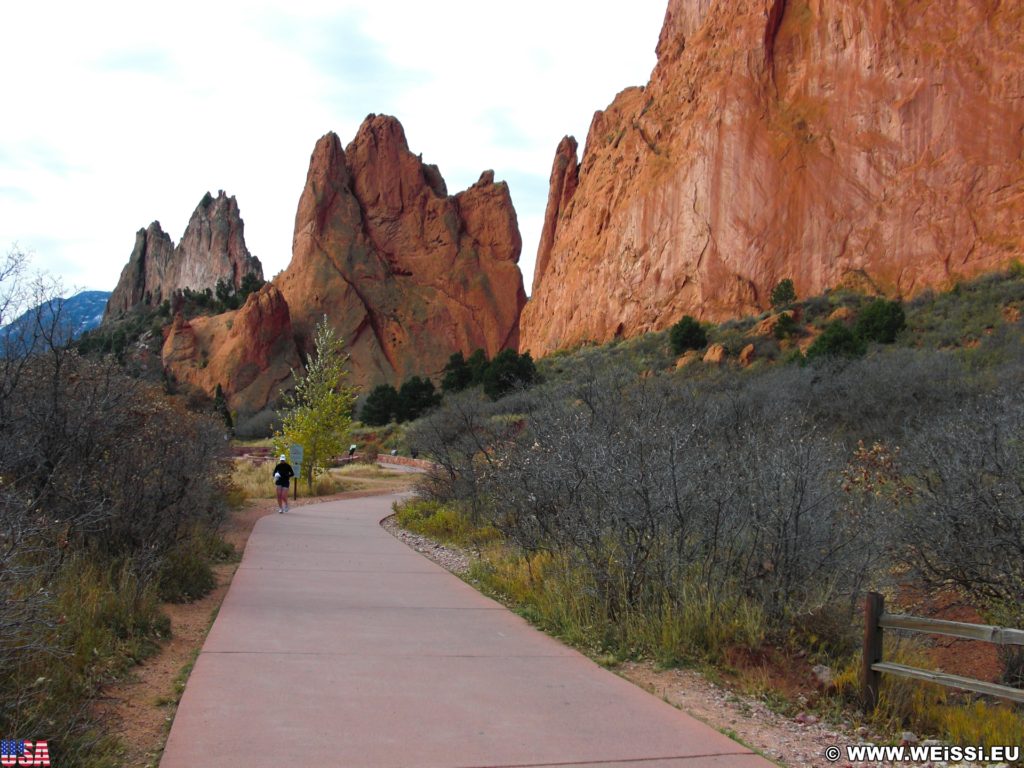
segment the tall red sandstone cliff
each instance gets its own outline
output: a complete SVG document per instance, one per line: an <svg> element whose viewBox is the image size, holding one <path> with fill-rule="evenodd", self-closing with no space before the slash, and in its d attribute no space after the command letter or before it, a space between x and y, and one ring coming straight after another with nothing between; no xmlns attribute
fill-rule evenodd
<svg viewBox="0 0 1024 768"><path fill-rule="evenodd" d="M177 247L156 221L138 232L134 249L107 304L105 318L116 318L138 304L157 305L180 289L189 288L196 290L213 289L221 279L239 289L246 274L254 274L262 279L262 267L258 259L250 254L245 244L243 224L236 199L220 191L216 198L207 193L196 208Z"/></svg>
<svg viewBox="0 0 1024 768"><path fill-rule="evenodd" d="M1024 252L1024 3L982 0L671 0L657 48L658 62L647 87L627 89L593 119L581 164L575 162L575 147L563 140L558 149L532 296L522 318L522 347L540 355L585 340L602 340L664 328L686 313L713 320L764 309L772 285L789 276L803 296L845 283L902 296L995 268Z"/></svg>
<svg viewBox="0 0 1024 768"><path fill-rule="evenodd" d="M467 190L450 197L438 169L410 152L402 126L393 117L369 115L345 150L334 133L325 134L316 144L297 211L291 264L275 282L287 302L296 335L308 352L316 322L325 315L344 340L352 359L353 380L360 384L401 381L409 375L438 373L453 351L483 348L491 355L518 344L519 316L526 299L518 263L522 243L507 184L495 181L490 170Z"/></svg>

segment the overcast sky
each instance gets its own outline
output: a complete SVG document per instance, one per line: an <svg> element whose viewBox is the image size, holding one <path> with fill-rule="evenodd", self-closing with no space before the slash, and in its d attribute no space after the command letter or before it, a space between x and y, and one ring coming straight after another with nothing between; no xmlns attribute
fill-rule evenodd
<svg viewBox="0 0 1024 768"><path fill-rule="evenodd" d="M76 288L112 289L132 249L135 231L158 219L176 243L203 194L223 189L238 198L249 250L261 259L268 279L289 264L294 214L315 140L331 129L347 144L368 112L393 114L403 123L411 150L438 165L452 195L473 183L489 167L509 183L525 243L520 264L529 290L546 199L548 176L557 142L567 132L583 143L594 110L604 108L623 87L645 83L655 62L654 53L666 0L526 0L500 4L478 0L281 2L78 2L7 3L0 16L0 101L6 117L0 120L0 244L5 252L15 244L33 255L33 263Z"/></svg>

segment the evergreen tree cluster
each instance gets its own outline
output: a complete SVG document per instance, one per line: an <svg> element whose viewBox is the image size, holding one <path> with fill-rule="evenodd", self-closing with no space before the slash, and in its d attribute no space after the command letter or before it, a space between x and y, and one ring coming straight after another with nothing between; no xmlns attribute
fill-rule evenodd
<svg viewBox="0 0 1024 768"><path fill-rule="evenodd" d="M237 289L228 281L220 279L213 290L208 288L201 291L186 288L181 292L185 302L190 303L201 309L211 310L216 313L238 309L243 305L250 294L260 289L267 282L254 274L248 273L243 276L241 286Z"/></svg>
<svg viewBox="0 0 1024 768"><path fill-rule="evenodd" d="M363 406L360 418L363 423L372 426L382 426L392 421L399 423L414 420L441 402L441 395L436 392L433 382L428 378L413 376L404 382L399 389L389 384L378 385L369 394Z"/></svg>
<svg viewBox="0 0 1024 768"><path fill-rule="evenodd" d="M445 392L457 392L475 386L482 386L485 394L492 400L497 400L517 388L527 387L537 382L538 376L534 362L529 352L520 354L510 349L502 350L489 362L483 349L477 349L466 360L461 352L457 352L451 356L443 371L442 388Z"/></svg>
<svg viewBox="0 0 1024 768"><path fill-rule="evenodd" d="M480 386L491 400L497 400L515 389L527 387L537 382L539 377L530 353L519 354L512 350L504 350L489 361L483 349L477 349L467 358L460 351L451 356L442 373L441 389L445 393L453 393ZM368 426L382 426L392 421L400 423L414 420L441 403L442 397L428 377L412 376L397 389L389 384L378 385L368 395L360 414L360 420Z"/></svg>

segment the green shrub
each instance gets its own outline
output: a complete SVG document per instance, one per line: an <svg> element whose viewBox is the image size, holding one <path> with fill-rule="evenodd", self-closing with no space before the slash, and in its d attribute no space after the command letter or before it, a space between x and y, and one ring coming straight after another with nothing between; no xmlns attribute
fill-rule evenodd
<svg viewBox="0 0 1024 768"><path fill-rule="evenodd" d="M806 363L806 359L802 352L798 349L790 349L782 358L782 363L787 365L792 364L803 365Z"/></svg>
<svg viewBox="0 0 1024 768"><path fill-rule="evenodd" d="M774 337L779 340L790 338L796 335L799 326L791 314L784 313L779 316L773 331Z"/></svg>
<svg viewBox="0 0 1024 768"><path fill-rule="evenodd" d="M794 303L797 297L792 279L787 278L780 281L772 290L770 296L770 300L772 307L779 309L784 308Z"/></svg>
<svg viewBox="0 0 1024 768"><path fill-rule="evenodd" d="M750 342L754 345L754 356L755 360L773 360L777 359L781 351L778 341L773 338L767 338L759 337L754 339Z"/></svg>
<svg viewBox="0 0 1024 768"><path fill-rule="evenodd" d="M698 322L692 316L686 315L671 327L669 337L672 348L677 355L689 350L701 349L707 345L707 334Z"/></svg>
<svg viewBox="0 0 1024 768"><path fill-rule="evenodd" d="M846 357L858 357L864 354L866 347L865 342L841 321L834 321L828 325L807 351L807 359Z"/></svg>
<svg viewBox="0 0 1024 768"><path fill-rule="evenodd" d="M485 394L493 400L497 400L506 394L519 387L527 387L535 383L538 379L536 367L529 352L520 355L513 350L507 349L501 351L488 365L482 376L483 387Z"/></svg>
<svg viewBox="0 0 1024 768"><path fill-rule="evenodd" d="M738 356L744 347L751 343L751 339L741 330L737 328L729 328L719 327L709 340L715 343L721 344L729 358Z"/></svg>
<svg viewBox="0 0 1024 768"><path fill-rule="evenodd" d="M216 579L205 555L194 542L182 542L164 558L158 578L160 598L165 601L180 603L197 599L207 594L216 587Z"/></svg>
<svg viewBox="0 0 1024 768"><path fill-rule="evenodd" d="M483 384L483 378L489 364L488 359L484 350L477 348L470 356L467 360L467 365L471 373L470 386L477 386Z"/></svg>
<svg viewBox="0 0 1024 768"><path fill-rule="evenodd" d="M906 317L900 301L888 301L884 299L875 299L860 312L854 327L854 333L864 340L885 344L893 343L899 333L906 325Z"/></svg>
<svg viewBox="0 0 1024 768"><path fill-rule="evenodd" d="M828 296L824 293L804 299L800 304L801 314L806 324L812 320L828 314L831 310Z"/></svg>

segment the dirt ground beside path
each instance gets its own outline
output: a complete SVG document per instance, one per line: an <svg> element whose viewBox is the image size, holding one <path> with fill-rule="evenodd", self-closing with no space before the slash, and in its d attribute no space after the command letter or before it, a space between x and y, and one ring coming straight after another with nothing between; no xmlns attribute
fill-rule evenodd
<svg viewBox="0 0 1024 768"><path fill-rule="evenodd" d="M163 608L171 622L171 638L156 654L132 669L126 677L108 686L94 704L94 712L103 724L106 734L118 738L123 746L121 765L127 768L154 768L158 765L167 736L188 672L204 641L238 566L238 562L216 565L217 588L203 599L187 604L165 604ZM248 501L243 507L229 514L223 534L240 555L256 522L264 516L277 513L276 502L270 498ZM408 490L416 478L415 474L402 473L365 480L366 489L317 498L301 498L291 503L291 509L335 500L359 498Z"/></svg>

